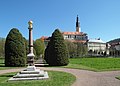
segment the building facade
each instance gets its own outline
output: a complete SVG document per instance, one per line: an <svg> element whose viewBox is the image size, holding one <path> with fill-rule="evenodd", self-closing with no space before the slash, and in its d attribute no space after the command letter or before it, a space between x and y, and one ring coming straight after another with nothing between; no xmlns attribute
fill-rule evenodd
<svg viewBox="0 0 120 86"><path fill-rule="evenodd" d="M120 42L116 42L114 43L110 43L110 47L109 52L110 52L110 56L114 56L117 57L118 56L119 58L120 54Z"/></svg>
<svg viewBox="0 0 120 86"><path fill-rule="evenodd" d="M72 42L86 43L88 39L88 37L86 33L81 32L81 29L79 19L77 15L76 22L76 31L74 32L62 32L64 39L66 39Z"/></svg>
<svg viewBox="0 0 120 86"><path fill-rule="evenodd" d="M109 55L109 48L107 44L100 39L88 39L87 33L81 32L81 28L79 20L79 18L77 15L76 22L76 31L74 32L66 31L68 32L61 32L63 35L64 39L75 43L79 43L83 44L84 47L84 45L87 46L88 51L88 55L98 55L96 56L101 55L106 55L104 54ZM50 39L50 37L44 37L45 36L41 37L42 41L43 39L46 45L49 41Z"/></svg>
<svg viewBox="0 0 120 86"><path fill-rule="evenodd" d="M105 55L109 54L108 49L108 48L105 42L103 42L100 38L98 39L90 39L88 42L88 49L89 55L95 55L96 56Z"/></svg>

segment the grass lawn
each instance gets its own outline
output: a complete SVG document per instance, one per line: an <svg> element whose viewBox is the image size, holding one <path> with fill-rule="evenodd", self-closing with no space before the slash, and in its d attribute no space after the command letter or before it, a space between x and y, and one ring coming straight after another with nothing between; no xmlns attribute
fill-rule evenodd
<svg viewBox="0 0 120 86"><path fill-rule="evenodd" d="M119 80L120 80L120 76L116 76L118 77L114 77Z"/></svg>
<svg viewBox="0 0 120 86"><path fill-rule="evenodd" d="M50 78L46 80L36 80L32 81L34 80L24 81L7 81L8 79L14 75L15 75L15 73L11 73L2 75L0 75L0 86L71 86L72 83L76 80L75 76L71 75L73 74L62 72L52 71L48 71L49 76Z"/></svg>
<svg viewBox="0 0 120 86"><path fill-rule="evenodd" d="M5 59L0 59L0 70L2 70L14 68L21 68L19 67L5 67L4 60Z"/></svg>
<svg viewBox="0 0 120 86"><path fill-rule="evenodd" d="M70 62L69 65L63 67L70 68L83 69L95 71L105 71L116 70L120 70L120 58L70 58ZM15 67L5 67L4 64L4 60L2 59L0 59L0 70L8 69L13 68L17 68Z"/></svg>
<svg viewBox="0 0 120 86"><path fill-rule="evenodd" d="M64 67L71 68L84 69L96 71L101 71L116 70L120 70L120 58L71 58L70 60L70 64L67 66Z"/></svg>
<svg viewBox="0 0 120 86"><path fill-rule="evenodd" d="M1 58L0 61L0 67L3 66L4 66L4 59Z"/></svg>

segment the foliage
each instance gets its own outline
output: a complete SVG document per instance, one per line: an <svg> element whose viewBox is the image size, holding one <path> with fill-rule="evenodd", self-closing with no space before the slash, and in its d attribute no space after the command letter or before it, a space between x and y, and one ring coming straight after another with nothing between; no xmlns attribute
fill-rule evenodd
<svg viewBox="0 0 120 86"><path fill-rule="evenodd" d="M77 53L77 52L76 48L77 50L77 45L74 43L68 40L65 40L65 42L67 46L69 52L69 56L72 57L76 57Z"/></svg>
<svg viewBox="0 0 120 86"><path fill-rule="evenodd" d="M114 77L119 80L120 80L120 75L118 76Z"/></svg>
<svg viewBox="0 0 120 86"><path fill-rule="evenodd" d="M101 57L103 58L71 58L70 60L70 64L68 66L64 66L70 68L84 69L96 71L100 71L111 70L120 70L120 58L105 58Z"/></svg>
<svg viewBox="0 0 120 86"><path fill-rule="evenodd" d="M120 38L118 38L116 39L111 40L108 42L107 43L113 44L111 43L116 43L120 42Z"/></svg>
<svg viewBox="0 0 120 86"><path fill-rule="evenodd" d="M33 52L35 56L34 59L37 60L38 58L36 55L36 51L33 47Z"/></svg>
<svg viewBox="0 0 120 86"><path fill-rule="evenodd" d="M53 33L49 43L48 44L48 45L45 51L45 58L46 62L50 65L59 66L67 65L69 62L68 56L69 57L67 48L62 34L61 33L57 28Z"/></svg>
<svg viewBox="0 0 120 86"><path fill-rule="evenodd" d="M0 70L2 69L1 66L2 67L6 66L4 64L4 58L0 58L0 66ZM3 69L4 69L5 68L3 68Z"/></svg>
<svg viewBox="0 0 120 86"><path fill-rule="evenodd" d="M76 43L77 47L76 51L77 49L77 55L78 57L85 56L86 56L88 51L87 46L86 44L80 43Z"/></svg>
<svg viewBox="0 0 120 86"><path fill-rule="evenodd" d="M18 67L5 67L4 58L0 59L0 70L7 70L7 69L11 69L11 68L18 68ZM20 67L19 68L20 68Z"/></svg>
<svg viewBox="0 0 120 86"><path fill-rule="evenodd" d="M0 38L0 57L4 57L4 48L5 42L5 38Z"/></svg>
<svg viewBox="0 0 120 86"><path fill-rule="evenodd" d="M7 36L5 44L5 66L25 66L26 62L26 51L24 39L22 35L19 31L18 29L14 28L13 29L12 28Z"/></svg>
<svg viewBox="0 0 120 86"><path fill-rule="evenodd" d="M37 57L41 57L39 56L44 54L45 47L44 42L40 39L36 39L38 40L35 40L34 44L34 48L36 52Z"/></svg>
<svg viewBox="0 0 120 86"><path fill-rule="evenodd" d="M88 52L87 45L82 43L74 43L68 40L65 40L65 42L67 46L69 53L70 57L77 57L86 56Z"/></svg>
<svg viewBox="0 0 120 86"><path fill-rule="evenodd" d="M25 44L26 52L26 56L29 52L29 41L24 37L23 37Z"/></svg>
<svg viewBox="0 0 120 86"><path fill-rule="evenodd" d="M3 86L71 86L74 81L76 80L75 76L73 76L73 75L69 73L63 72L49 71L48 73L50 78L45 80L34 80L20 81L16 81L12 82L8 81L7 80L14 75L16 74L14 73L12 73L0 75L0 85Z"/></svg>

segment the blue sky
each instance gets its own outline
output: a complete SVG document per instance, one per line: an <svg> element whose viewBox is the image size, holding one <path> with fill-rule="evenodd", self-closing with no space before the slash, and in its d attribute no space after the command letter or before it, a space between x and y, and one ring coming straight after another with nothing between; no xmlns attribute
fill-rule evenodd
<svg viewBox="0 0 120 86"><path fill-rule="evenodd" d="M6 37L10 30L10 29L14 28L18 28L24 37L28 39L28 21L31 20L34 22L33 27L33 38L36 39L40 38L42 36L51 36L52 32L57 28L58 28L62 31L75 31L75 28L76 16L79 15L79 18L81 26L82 32L84 32L88 34L89 38L98 38L100 37L104 42L108 41L112 39L119 38L120 36L120 0L0 0L0 37Z"/></svg>

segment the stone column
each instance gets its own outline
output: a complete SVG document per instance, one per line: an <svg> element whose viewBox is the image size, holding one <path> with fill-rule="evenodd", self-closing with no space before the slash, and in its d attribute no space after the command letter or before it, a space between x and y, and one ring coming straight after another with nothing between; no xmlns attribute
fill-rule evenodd
<svg viewBox="0 0 120 86"><path fill-rule="evenodd" d="M33 52L33 40L32 35L33 25L32 27L33 22L31 21L28 22L29 26L28 28L29 30L29 54L27 55L28 59L28 64L29 66L33 66L34 64L34 58L35 56Z"/></svg>

